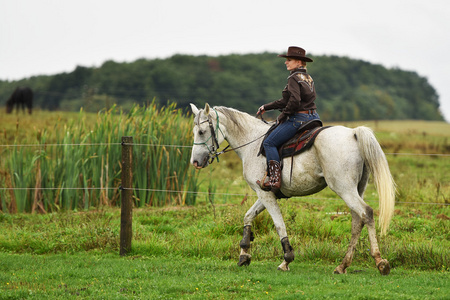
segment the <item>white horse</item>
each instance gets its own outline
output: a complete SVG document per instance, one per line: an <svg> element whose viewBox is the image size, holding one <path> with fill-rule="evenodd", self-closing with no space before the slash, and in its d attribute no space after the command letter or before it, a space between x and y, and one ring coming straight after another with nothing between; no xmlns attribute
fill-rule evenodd
<svg viewBox="0 0 450 300"><path fill-rule="evenodd" d="M379 224L382 235L386 233L393 215L395 196L395 185L385 155L371 130L365 127L349 128L341 126L333 126L320 132L310 149L294 157L292 178L290 178L291 170L291 159L285 163L282 172L282 181L281 192L287 197L311 195L318 192L327 186L343 199L351 210L352 218L351 240L342 263L333 272L341 275L351 263L356 245L364 225L368 227L368 235L371 247L370 252L381 274L386 276L391 271L387 259L382 259L378 246L372 208L364 202L363 196L371 172L374 176L374 180L379 196ZM262 178L266 170L266 158L258 154L263 136L270 126L250 115L231 108L223 107L210 108L207 103L204 109L199 109L191 103L191 108L194 115L194 142L190 162L197 168L204 168L219 154L218 147L225 139L243 162L243 175L248 184L256 193L258 198L245 215L243 237L240 243L241 251L238 265L249 265L251 260L249 250L253 235L251 225L256 216L266 208L272 218L284 250L284 260L278 268L285 271L289 269L288 264L294 260L294 252L289 242L284 221L275 195L270 191L263 191L256 182Z"/></svg>

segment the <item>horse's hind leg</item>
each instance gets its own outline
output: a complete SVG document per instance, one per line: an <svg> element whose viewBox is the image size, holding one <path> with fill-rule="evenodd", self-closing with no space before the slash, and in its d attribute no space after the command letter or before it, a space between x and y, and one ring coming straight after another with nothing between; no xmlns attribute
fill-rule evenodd
<svg viewBox="0 0 450 300"><path fill-rule="evenodd" d="M375 223L373 218L373 214L373 210L369 207L368 207L372 212L370 215L369 213L369 219L366 223L368 230L368 235L371 249L370 250L371 255L375 260L376 265L381 275L388 275L390 272L390 267L389 263L386 259L382 259L381 254L379 250L376 235Z"/></svg>
<svg viewBox="0 0 450 300"><path fill-rule="evenodd" d="M367 219L365 223L367 225L369 240L371 247L371 256L375 259L376 265L382 275L388 275L390 272L390 267L389 262L385 259L381 259L381 254L379 250L376 235L375 224L373 216L373 210L370 206L366 206L366 211ZM362 200L365 189L369 179L370 173L366 165L364 165L362 177L358 185L358 192Z"/></svg>
<svg viewBox="0 0 450 300"><path fill-rule="evenodd" d="M362 230L364 226L364 223L360 216L352 209L352 225L351 234L352 234L350 243L348 247L347 252L342 262L339 266L335 268L334 273L337 274L341 274L346 273L346 268L350 266L353 258L356 245L360 237ZM357 187L359 196L363 198L364 193L367 186L369 175L368 169L364 166L361 180L359 182Z"/></svg>
<svg viewBox="0 0 450 300"><path fill-rule="evenodd" d="M335 268L334 273L337 274L342 274L347 272L346 269L351 264L353 257L355 248L361 234L362 229L364 225L364 224L359 216L356 212L352 211L352 226L351 235L352 233L350 244L349 244L347 252L342 262L339 266Z"/></svg>
<svg viewBox="0 0 450 300"><path fill-rule="evenodd" d="M352 210L352 237L346 254L344 258L342 263L334 270L334 273L339 274L346 273L346 268L351 264L355 248L363 227L365 225L367 226L370 245L371 249L370 250L371 255L375 259L376 265L381 275L388 275L390 272L390 267L389 263L386 259L382 259L381 254L378 247L378 241L377 243L375 224L373 216L373 210L370 206L366 205L364 207L366 212L362 218L356 212Z"/></svg>
<svg viewBox="0 0 450 300"><path fill-rule="evenodd" d="M249 253L250 243L254 238L253 233L251 230L251 224L258 214L262 212L265 208L261 201L257 200L253 205L247 212L244 218L244 223L243 238L240 243L241 252L239 259L238 266L245 266L251 264L251 256Z"/></svg>

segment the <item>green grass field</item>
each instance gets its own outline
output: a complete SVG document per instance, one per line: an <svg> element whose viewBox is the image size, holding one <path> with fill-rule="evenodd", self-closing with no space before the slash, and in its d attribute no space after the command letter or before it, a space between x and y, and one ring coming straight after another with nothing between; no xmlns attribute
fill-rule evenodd
<svg viewBox="0 0 450 300"><path fill-rule="evenodd" d="M292 201L281 204L296 253L296 258L291 265L291 271L285 273L275 270L282 259L282 251L270 218L266 213L258 218L254 227L256 236L252 249L253 261L249 267L237 267L241 229L240 222L248 204L220 205L214 210L205 202L190 208L183 207L135 209L133 219L133 250L128 257L120 257L118 253L120 213L117 209L79 213L62 213L42 215L2 215L0 219L1 233L0 246L0 299L63 299L71 297L95 299L307 299L341 297L356 299L444 299L449 292L449 221L417 216L404 217L405 212L395 217L393 228L387 237L380 240L381 250L393 267L390 276L380 276L368 252L366 232L358 245L354 262L346 275L333 275L333 269L341 260L349 239L350 220L347 214L332 219L326 211L336 209L331 207L320 210L322 206L307 202ZM442 208L434 213L446 213Z"/></svg>
<svg viewBox="0 0 450 300"><path fill-rule="evenodd" d="M330 272L327 264L296 261L296 267L289 272L277 272L270 261L257 262L246 268L238 268L234 262L207 258L194 258L175 256L142 256L121 258L112 254L95 254L87 253L47 255L21 255L0 253L1 268L0 279L0 299L328 299L332 298L349 299L447 299L450 292L448 272L414 271L397 268L387 277L381 277L369 268L361 267L346 275L335 275Z"/></svg>
<svg viewBox="0 0 450 300"><path fill-rule="evenodd" d="M309 197L281 200L280 204L292 245L296 252L295 261L290 265L291 271L285 273L275 270L284 256L270 216L265 212L258 216L253 227L256 236L251 248L252 264L247 267L237 267L244 214L256 199L243 179L240 161L234 153L225 154L220 160L197 174L201 183L195 205L188 206L177 203L166 207L141 207L133 211L133 241L131 255L119 257L120 209L105 205L84 210L37 214L18 213L14 214L0 213L0 299L312 299L342 298L355 299L447 299L450 292L450 156L428 156L423 154L450 154L450 124L429 122L397 121L393 122L366 122L375 132L387 156L391 170L398 187L396 210L388 236L378 238L382 255L390 261L392 269L390 276L380 276L368 251L367 231L364 230L356 250L355 258L346 275L334 275L333 270L341 261L349 242L351 222L347 205L328 189ZM30 125L25 129L19 131L27 142L42 128L54 126L55 116L42 111L39 119L23 118L20 126ZM371 182L364 197L377 213L379 199ZM4 142L15 129L12 117L4 130ZM58 113L56 120L70 121L78 116ZM96 121L95 117L87 115L86 124ZM343 124L353 128L358 124Z"/></svg>

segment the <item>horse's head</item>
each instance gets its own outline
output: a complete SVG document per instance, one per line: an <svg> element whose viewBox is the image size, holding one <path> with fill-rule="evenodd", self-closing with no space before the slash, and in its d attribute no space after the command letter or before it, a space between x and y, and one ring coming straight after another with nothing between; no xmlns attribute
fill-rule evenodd
<svg viewBox="0 0 450 300"><path fill-rule="evenodd" d="M194 116L194 126L193 130L194 136L194 142L192 150L190 163L199 169L209 165L217 155L217 151L220 145L224 140L224 136L220 127L218 112L206 104L204 109L198 109L194 104L190 104Z"/></svg>

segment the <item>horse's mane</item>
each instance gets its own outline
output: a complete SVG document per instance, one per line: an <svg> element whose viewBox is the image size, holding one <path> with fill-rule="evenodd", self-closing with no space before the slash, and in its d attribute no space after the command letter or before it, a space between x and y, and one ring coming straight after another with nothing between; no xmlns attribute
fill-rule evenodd
<svg viewBox="0 0 450 300"><path fill-rule="evenodd" d="M222 106L215 106L213 109L218 111L225 115L233 124L241 129L247 128L249 127L245 125L254 124L254 120L258 120L256 118L252 116L245 112L242 112L236 109Z"/></svg>

